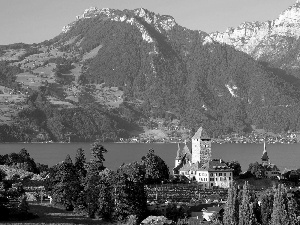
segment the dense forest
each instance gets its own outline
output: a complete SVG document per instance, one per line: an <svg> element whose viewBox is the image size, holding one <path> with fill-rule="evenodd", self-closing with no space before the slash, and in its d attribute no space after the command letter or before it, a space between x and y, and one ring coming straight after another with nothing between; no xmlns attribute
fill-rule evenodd
<svg viewBox="0 0 300 225"><path fill-rule="evenodd" d="M290 75L283 70L277 68L272 64L256 61L245 53L239 52L229 46L213 42L206 43L207 34L203 32L191 31L176 24L171 30L163 30L158 23L148 22L142 17L134 16L136 26L123 22L112 21L103 16L91 18L77 21L70 31L60 36L61 40L67 40L72 37L82 40L80 44L81 53L88 52L101 44L101 48L95 57L85 61L85 68L87 68L82 75L81 80L88 83L100 83L104 82L109 85L124 87L125 95L130 99L138 98L150 104L149 112L158 111L164 112L168 110L176 114L185 125L191 128L195 128L204 125L211 135L217 136L225 133L250 131L250 124L276 132L282 132L290 130L298 130L299 104L300 95L298 82ZM140 26L144 27L144 32L154 41L147 43L141 36ZM125 15L130 16L132 12L126 10ZM148 12L151 19L152 14Z"/></svg>

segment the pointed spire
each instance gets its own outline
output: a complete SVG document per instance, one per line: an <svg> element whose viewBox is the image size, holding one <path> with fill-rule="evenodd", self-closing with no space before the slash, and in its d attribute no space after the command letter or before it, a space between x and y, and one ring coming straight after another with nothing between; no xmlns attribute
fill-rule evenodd
<svg viewBox="0 0 300 225"><path fill-rule="evenodd" d="M269 160L269 158L267 153L265 139L264 142L264 148L262 156L261 160L262 158L262 162L270 161Z"/></svg>
<svg viewBox="0 0 300 225"><path fill-rule="evenodd" d="M176 159L180 159L181 155L181 151L180 144L178 141L178 146Z"/></svg>

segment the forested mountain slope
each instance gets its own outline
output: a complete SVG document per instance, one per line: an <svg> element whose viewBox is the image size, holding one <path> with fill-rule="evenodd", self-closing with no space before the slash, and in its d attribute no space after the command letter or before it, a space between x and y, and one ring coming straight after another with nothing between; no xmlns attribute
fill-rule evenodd
<svg viewBox="0 0 300 225"><path fill-rule="evenodd" d="M277 132L289 130L299 130L300 122L298 125L300 92L299 85L292 76L284 75L283 69L276 69L265 63L257 61L245 53L236 50L231 46L214 41L210 35L201 31L192 31L181 26L170 16L159 15L142 8L133 10L121 10L89 8L72 23L64 27L62 33L51 40L43 42L26 48L38 49L40 52L16 59L10 63L24 70L33 71L33 74L44 79L31 103L28 99L29 109L20 111L13 121L23 124L21 133L27 133L28 123L34 132L43 131L58 140L68 132L82 139L109 136L109 140L115 140L123 135L128 135L129 124L134 127L137 121L153 116L164 117L167 111L175 114L186 127L191 128L205 127L211 135L218 135L230 132L250 131L250 124ZM122 104L108 108L101 101L108 98L108 91L112 94L111 86L123 92L113 100ZM27 60L33 55L38 55L42 65L28 68ZM34 110L41 110L44 118L39 121L28 122ZM73 106L68 108L54 107L53 97L62 102L67 102ZM45 68L45 64L52 69L49 76L42 76L40 68ZM3 57L11 51L8 47L2 47ZM25 89L24 82L19 82L20 89ZM70 89L76 89L76 94L70 94ZM101 124L107 119L108 127ZM24 50L24 46L20 46L19 51ZM91 126L96 128L88 131ZM106 92L100 92L108 87ZM7 130L16 124L11 124ZM109 131L107 135L105 129Z"/></svg>

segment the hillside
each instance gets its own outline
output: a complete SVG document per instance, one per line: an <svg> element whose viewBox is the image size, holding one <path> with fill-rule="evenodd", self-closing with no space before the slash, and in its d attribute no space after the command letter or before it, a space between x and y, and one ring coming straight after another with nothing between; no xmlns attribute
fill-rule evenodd
<svg viewBox="0 0 300 225"><path fill-rule="evenodd" d="M83 15L77 16L75 21L64 27L61 34L54 38L35 45L16 44L7 46L0 46L0 59L5 63L4 68L14 72L0 78L4 91L0 92L1 116L2 123L0 131L1 141L62 141L72 139L72 141L89 141L97 138L108 141L114 141L142 131L142 126L148 123L150 118L163 118L168 122L170 113L180 121L181 125L191 129L196 129L202 125L214 136L232 132L246 132L251 130L251 125L271 131L278 132L300 129L299 118L300 83L281 69L276 69L265 63L257 61L247 54L237 50L232 46L223 44L214 36L201 31L193 31L178 25L173 17L153 13L143 8L131 10L98 9L93 7L84 11Z"/></svg>

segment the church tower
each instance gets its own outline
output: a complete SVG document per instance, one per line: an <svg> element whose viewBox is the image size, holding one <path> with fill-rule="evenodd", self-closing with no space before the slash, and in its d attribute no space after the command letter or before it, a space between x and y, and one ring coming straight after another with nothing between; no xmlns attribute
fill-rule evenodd
<svg viewBox="0 0 300 225"><path fill-rule="evenodd" d="M263 165L268 165L269 163L269 159L266 149L266 144L264 140L264 148L261 160L262 160L262 165L265 166Z"/></svg>
<svg viewBox="0 0 300 225"><path fill-rule="evenodd" d="M211 159L211 140L206 133L202 127L201 126L192 138L192 163L196 163L198 162L202 164L206 163L207 162Z"/></svg>
<svg viewBox="0 0 300 225"><path fill-rule="evenodd" d="M175 159L175 167L177 167L181 162L181 158L182 158L180 154L181 154L181 150L179 142L178 144L177 155Z"/></svg>

